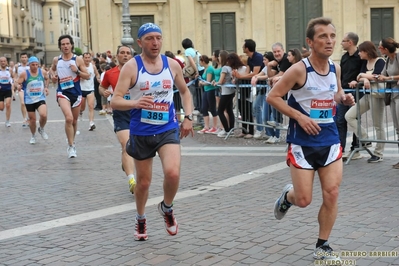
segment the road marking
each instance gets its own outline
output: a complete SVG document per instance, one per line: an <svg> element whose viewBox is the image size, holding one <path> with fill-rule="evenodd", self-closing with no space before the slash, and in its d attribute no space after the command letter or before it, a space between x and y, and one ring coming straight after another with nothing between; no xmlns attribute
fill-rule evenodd
<svg viewBox="0 0 399 266"><path fill-rule="evenodd" d="M35 233L60 227L70 225L104 217L130 211L136 210L135 203L129 203L121 205L90 212L80 214L44 222L30 225L2 231L0 231L0 241ZM243 174L232 177L205 186L197 187L199 188L185 190L177 193L175 200L188 198L189 197L193 197L202 194L236 185L258 177L285 169L287 166L285 162L278 163ZM148 199L146 206L152 206L157 204L163 200L163 196Z"/></svg>

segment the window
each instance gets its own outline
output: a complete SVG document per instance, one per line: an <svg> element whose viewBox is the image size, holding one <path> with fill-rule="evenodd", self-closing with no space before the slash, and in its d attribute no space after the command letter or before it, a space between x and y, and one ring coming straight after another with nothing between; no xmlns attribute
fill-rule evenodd
<svg viewBox="0 0 399 266"><path fill-rule="evenodd" d="M53 44L54 44L54 32L52 31L50 31L50 43Z"/></svg>
<svg viewBox="0 0 399 266"><path fill-rule="evenodd" d="M16 36L19 37L19 32L18 21L18 17L17 19L16 17L15 22Z"/></svg>
<svg viewBox="0 0 399 266"><path fill-rule="evenodd" d="M52 20L52 8L50 8L48 9L49 13L49 19Z"/></svg>

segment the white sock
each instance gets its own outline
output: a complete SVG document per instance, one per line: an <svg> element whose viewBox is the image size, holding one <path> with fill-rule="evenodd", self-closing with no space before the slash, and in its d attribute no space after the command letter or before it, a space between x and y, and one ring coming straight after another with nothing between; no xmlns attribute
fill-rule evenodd
<svg viewBox="0 0 399 266"><path fill-rule="evenodd" d="M135 179L134 174L129 174L127 177L129 181L131 178Z"/></svg>

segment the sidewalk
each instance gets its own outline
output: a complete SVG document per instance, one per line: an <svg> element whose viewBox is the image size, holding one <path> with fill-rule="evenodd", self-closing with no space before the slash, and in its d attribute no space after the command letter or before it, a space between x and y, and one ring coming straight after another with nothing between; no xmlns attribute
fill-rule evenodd
<svg viewBox="0 0 399 266"><path fill-rule="evenodd" d="M315 178L313 203L304 210L293 206L283 220L277 221L273 214L274 203L284 185L290 181L289 169L285 164L285 145L265 145L261 141L238 139L224 141L216 136L200 135L182 141L182 163L180 188L174 204L179 227L179 235L172 237L167 235L156 205L162 200L162 172L159 157L154 158L153 182L151 186L147 209L149 240L144 242L133 241L135 209L134 198L129 192L127 180L121 169L120 156L120 146L107 119L96 112L96 130L88 132L87 110L84 115L85 120L79 123L80 134L76 140L78 158L67 159L63 117L52 93L48 99L49 112L46 130L50 139L44 142L38 134L36 145L29 145L30 131L22 128L18 99L13 103L12 128L4 128L5 113L0 111L0 134L2 138L0 160L0 200L1 204L0 227L0 265L300 265L313 265L312 254L318 233L317 214L321 201L320 182ZM338 217L330 239L331 245L349 265L399 265L399 208L398 204L399 170L392 169L391 165L399 161L397 147L389 144L383 162L372 164L366 163L367 153L364 159L352 161L349 165L344 165L344 177L341 188ZM391 253L369 253L372 251L382 251Z"/></svg>

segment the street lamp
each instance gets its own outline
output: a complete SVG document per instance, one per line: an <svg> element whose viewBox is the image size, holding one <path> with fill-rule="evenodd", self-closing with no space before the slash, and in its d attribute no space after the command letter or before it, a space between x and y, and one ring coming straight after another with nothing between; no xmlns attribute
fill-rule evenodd
<svg viewBox="0 0 399 266"><path fill-rule="evenodd" d="M129 0L123 0L122 7L122 21L121 19L122 24L123 36L121 40L122 45L126 45L127 46L132 47L134 41L131 35L131 22L129 10Z"/></svg>

